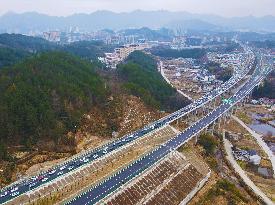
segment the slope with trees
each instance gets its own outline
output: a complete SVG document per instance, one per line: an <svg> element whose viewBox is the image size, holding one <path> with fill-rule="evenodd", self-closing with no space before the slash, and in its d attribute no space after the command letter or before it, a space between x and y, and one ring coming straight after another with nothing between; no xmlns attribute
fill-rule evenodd
<svg viewBox="0 0 275 205"><path fill-rule="evenodd" d="M155 60L150 56L139 51L135 51L128 58L125 64L119 65L117 71L120 78L122 79L124 88L131 94L139 97L147 104L155 108L162 109L171 110L175 110L182 107L186 105L187 103L186 99L179 95L174 88L173 88L163 79L161 75L157 70L157 65Z"/></svg>
<svg viewBox="0 0 275 205"><path fill-rule="evenodd" d="M27 36L19 34L0 34L0 69L6 66L12 65L21 61L28 57L32 56L36 54L41 53L48 51L62 51L78 56L83 59L97 61L97 58L103 56L105 52L110 52L115 48L107 45L100 41L82 41L64 45L59 45L48 41L41 38Z"/></svg>
<svg viewBox="0 0 275 205"><path fill-rule="evenodd" d="M21 144L29 146L44 138L50 138L57 141L69 131L74 131L77 127L81 116L93 105L103 103L106 99L107 90L105 88L103 80L95 73L93 65L78 58L62 52L51 52L38 55L12 67L0 69L0 140L8 143Z"/></svg>

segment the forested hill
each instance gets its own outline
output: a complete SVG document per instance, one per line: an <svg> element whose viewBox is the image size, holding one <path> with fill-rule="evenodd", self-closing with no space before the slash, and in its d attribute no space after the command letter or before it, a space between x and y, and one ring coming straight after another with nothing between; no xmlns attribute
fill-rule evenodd
<svg viewBox="0 0 275 205"><path fill-rule="evenodd" d="M69 131L76 129L81 116L90 109L92 105L104 103L106 96L106 90L102 79L95 73L93 65L69 54L58 52L48 52L50 53L39 54L12 67L3 68L0 72L0 141L30 145L43 138L50 138L56 141Z"/></svg>
<svg viewBox="0 0 275 205"><path fill-rule="evenodd" d="M27 36L19 34L0 34L0 69L6 66L14 65L14 64L19 62L30 56L40 53L48 51L63 51L80 57L83 59L92 60L96 60L98 56L103 56L105 52L111 52L114 48L110 46L105 45L102 41L81 41L66 45L59 45L48 41L41 38Z"/></svg>
<svg viewBox="0 0 275 205"><path fill-rule="evenodd" d="M175 89L173 88L166 82L158 71L156 61L150 56L139 51L136 51L131 54L126 61L126 63L119 65L117 72L123 83L123 87L131 94L139 97L147 104L153 107L158 109L162 109L171 111L176 110L185 106L188 102L186 99L179 95Z"/></svg>
<svg viewBox="0 0 275 205"><path fill-rule="evenodd" d="M9 66L19 62L35 53L55 49L55 45L45 40L44 39L31 37L18 34L0 34L0 69L5 66Z"/></svg>
<svg viewBox="0 0 275 205"><path fill-rule="evenodd" d="M263 85L257 88L253 91L253 97L258 98L256 99L266 97L271 99L275 99L275 71L273 71L264 82Z"/></svg>
<svg viewBox="0 0 275 205"><path fill-rule="evenodd" d="M53 49L56 47L56 44L50 42L44 39L40 38L27 36L19 34L0 34L0 45L1 47L5 47L23 50L34 53L36 52L48 50Z"/></svg>

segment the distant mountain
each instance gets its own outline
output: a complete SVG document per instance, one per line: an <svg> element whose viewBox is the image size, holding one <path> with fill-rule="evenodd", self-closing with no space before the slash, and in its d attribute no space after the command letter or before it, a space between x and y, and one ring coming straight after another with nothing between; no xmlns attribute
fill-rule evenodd
<svg viewBox="0 0 275 205"><path fill-rule="evenodd" d="M12 13L8 13L0 17L0 32L4 32L27 33L31 31L62 30L68 30L71 26L79 28L86 31L106 29L121 30L121 29L149 27L154 29L163 27L176 25L184 29L199 30L209 29L212 30L219 30L223 29L230 30L261 31L275 31L275 17L273 16L256 17L252 16L228 18L212 15L208 15L194 14L186 12L153 11L152 11L137 11L126 13L116 13L109 11L99 11L89 14L76 14L66 17L62 17L50 16L33 12L29 12L21 14Z"/></svg>
<svg viewBox="0 0 275 205"><path fill-rule="evenodd" d="M143 28L135 29L128 29L120 30L119 33L121 33L125 35L135 35L142 36L145 38L143 39L154 40L167 40L171 39L171 30L163 28L158 30L153 30L146 27L141 27Z"/></svg>
<svg viewBox="0 0 275 205"><path fill-rule="evenodd" d="M226 29L220 26L214 25L216 24L209 23L205 21L197 19L192 19L188 20L179 20L171 22L168 24L164 26L171 29L176 29L180 28L181 30L185 30L202 31L217 31Z"/></svg>

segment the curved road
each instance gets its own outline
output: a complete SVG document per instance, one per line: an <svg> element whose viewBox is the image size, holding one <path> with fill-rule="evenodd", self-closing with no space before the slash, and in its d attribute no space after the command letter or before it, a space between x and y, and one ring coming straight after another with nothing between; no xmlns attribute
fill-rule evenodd
<svg viewBox="0 0 275 205"><path fill-rule="evenodd" d="M9 186L1 190L0 195L0 204L3 204L7 202L12 200L20 195L36 189L46 184L64 176L66 174L88 164L92 161L104 156L114 150L118 149L127 144L132 142L138 138L176 120L201 107L227 91L235 85L246 76L249 71L253 66L254 60L254 54L248 49L246 55L248 56L247 63L247 67L235 75L228 81L218 88L212 91L203 97L197 100L193 103L155 122L150 124L139 130L131 134L127 135L120 139L110 142L110 143L96 149L87 152L82 155L69 160L64 163L57 166L46 172L44 172L39 175L26 180L20 181L15 183L11 186Z"/></svg>
<svg viewBox="0 0 275 205"><path fill-rule="evenodd" d="M270 71L271 70L266 70L258 75L254 75L235 95L230 98L232 103L225 103L220 106L216 109L200 120L193 125L188 128L182 133L178 135L152 152L140 159L130 165L91 189L70 201L67 204L77 205L82 204L84 205L89 204L95 204L116 190L122 185L129 181L140 174L145 170L157 162L162 158L172 151L177 149L212 123L214 122L230 109L244 98L253 90L255 86L261 82Z"/></svg>

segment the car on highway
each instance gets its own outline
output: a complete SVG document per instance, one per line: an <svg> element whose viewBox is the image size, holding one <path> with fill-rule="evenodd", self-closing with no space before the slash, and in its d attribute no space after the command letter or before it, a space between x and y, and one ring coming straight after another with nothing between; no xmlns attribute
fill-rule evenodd
<svg viewBox="0 0 275 205"><path fill-rule="evenodd" d="M44 178L40 181L45 182L49 179L46 177Z"/></svg>
<svg viewBox="0 0 275 205"><path fill-rule="evenodd" d="M51 170L49 173L49 175L51 175L55 173L57 171L55 170Z"/></svg>
<svg viewBox="0 0 275 205"><path fill-rule="evenodd" d="M33 181L39 178L37 177L39 176L35 176L31 177L31 181L32 179Z"/></svg>
<svg viewBox="0 0 275 205"><path fill-rule="evenodd" d="M37 183L33 183L29 184L29 186L30 188L35 186L36 184Z"/></svg>
<svg viewBox="0 0 275 205"><path fill-rule="evenodd" d="M9 191L14 192L18 190L18 187L15 187L13 188Z"/></svg>
<svg viewBox="0 0 275 205"><path fill-rule="evenodd" d="M13 196L13 197L19 195L19 192L15 192L10 195Z"/></svg>
<svg viewBox="0 0 275 205"><path fill-rule="evenodd" d="M61 167L60 168L61 171L65 169L66 167L66 165L65 165Z"/></svg>
<svg viewBox="0 0 275 205"><path fill-rule="evenodd" d="M62 171L57 173L58 176L63 174L65 172Z"/></svg>
<svg viewBox="0 0 275 205"><path fill-rule="evenodd" d="M83 162L86 163L90 160L86 158L83 158Z"/></svg>
<svg viewBox="0 0 275 205"><path fill-rule="evenodd" d="M68 170L72 170L74 167L75 166L72 166L68 167Z"/></svg>
<svg viewBox="0 0 275 205"><path fill-rule="evenodd" d="M6 190L5 192L3 192L0 196L1 197L5 197L8 193Z"/></svg>

